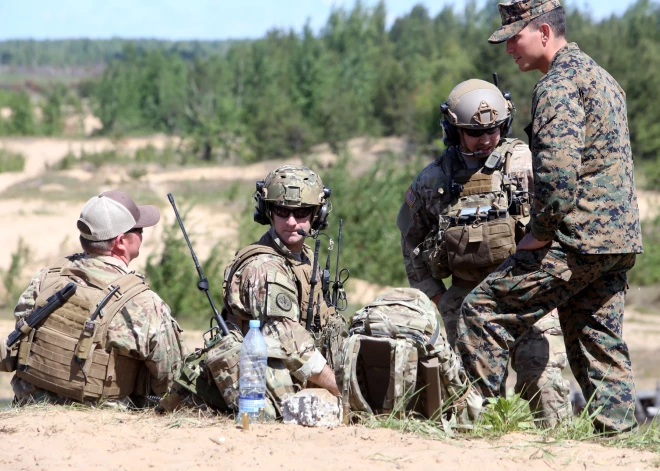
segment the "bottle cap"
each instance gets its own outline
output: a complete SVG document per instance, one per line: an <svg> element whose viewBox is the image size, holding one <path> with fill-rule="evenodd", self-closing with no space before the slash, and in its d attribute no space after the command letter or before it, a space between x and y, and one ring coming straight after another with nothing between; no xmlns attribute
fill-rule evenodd
<svg viewBox="0 0 660 471"><path fill-rule="evenodd" d="M249 327L252 328L260 328L260 320L256 319L251 319L253 320L249 320Z"/></svg>

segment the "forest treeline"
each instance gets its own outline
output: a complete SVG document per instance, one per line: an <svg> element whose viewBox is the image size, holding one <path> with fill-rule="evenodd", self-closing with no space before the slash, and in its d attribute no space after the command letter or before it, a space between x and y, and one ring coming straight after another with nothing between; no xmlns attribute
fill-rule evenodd
<svg viewBox="0 0 660 471"><path fill-rule="evenodd" d="M124 56L124 48L130 44L138 51L145 52L156 50L176 54L185 59L205 58L212 55L225 54L231 45L240 42L239 40L189 41L173 41L153 39L127 39L123 38L101 39L84 39L40 40L10 40L0 41L0 65L7 66L16 66L22 68L33 68L50 66L60 68L77 66L86 67L105 64L113 60L121 60Z"/></svg>
<svg viewBox="0 0 660 471"><path fill-rule="evenodd" d="M288 156L309 150L312 145L326 141L337 152L348 138L365 135L407 137L412 152L440 145L439 105L458 82L475 77L491 81L492 72L498 72L501 89L511 92L518 111L513 133L519 136L530 118L530 101L538 72L521 74L502 46L489 45L486 40L500 23L496 0L489 1L482 9L472 0L461 13L448 6L433 17L421 3L387 27L387 13L384 1L369 9L358 1L349 9L335 8L319 33L306 26L300 30L272 30L260 39L247 41L174 43L109 41L1 42L0 57L13 61L25 61L19 57L40 57L54 63L108 60L102 76L80 85L77 94L89 100L93 111L103 122L103 133L114 135L161 132L186 136L198 158L206 160L230 158L246 162ZM660 151L660 52L659 3L648 0L639 0L622 15L596 21L579 8L568 8L568 37L606 68L627 92L631 135L636 159L654 160ZM57 133L59 119L55 110L58 103L76 102L60 88L43 92L50 102L46 133ZM17 115L22 122L0 127L4 134L30 134L36 129L27 109ZM5 96L19 106L27 101L6 92L0 95L0 106Z"/></svg>

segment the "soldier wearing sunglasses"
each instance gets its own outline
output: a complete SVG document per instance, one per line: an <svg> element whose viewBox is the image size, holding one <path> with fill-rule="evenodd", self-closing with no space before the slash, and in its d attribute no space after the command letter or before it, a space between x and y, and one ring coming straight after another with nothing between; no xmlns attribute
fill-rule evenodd
<svg viewBox="0 0 660 471"><path fill-rule="evenodd" d="M253 198L255 205L254 220L270 227L260 240L240 250L226 269L223 291L227 320L237 325L246 334L250 319L259 319L268 345L268 361L267 384L270 399L267 403L266 414L271 417L279 416L281 401L311 383L326 389L336 396L340 395L333 370L329 365L324 354L331 358L331 352L321 351L320 337L331 331L337 333L342 329L343 323L333 308L325 303L322 296L314 297L313 313L319 313L319 323L313 333L306 330L305 325L311 283L313 252L305 242L306 237L325 228L331 208L330 189L324 186L319 176L307 167L286 165L273 170L264 180L258 180Z"/></svg>
<svg viewBox="0 0 660 471"><path fill-rule="evenodd" d="M533 188L531 153L527 145L517 139L507 138L516 110L508 93L504 94L492 83L474 79L461 83L455 87L441 106L443 135L447 149L420 173L406 192L396 221L402 235L402 252L410 285L421 290L436 303L441 314L449 343L455 348L461 304L469 292L511 254L515 252L516 244L524 235L530 212L528 189ZM553 426L569 413L569 383L562 379L561 371L567 364L565 349L557 316L555 311L522 335L512 354L512 367L517 373L516 391L529 401L539 420L544 426ZM443 279L450 281L447 288Z"/></svg>

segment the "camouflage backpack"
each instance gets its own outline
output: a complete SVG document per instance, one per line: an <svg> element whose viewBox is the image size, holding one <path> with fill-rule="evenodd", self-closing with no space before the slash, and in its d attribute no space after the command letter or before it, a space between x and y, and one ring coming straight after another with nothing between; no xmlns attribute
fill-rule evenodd
<svg viewBox="0 0 660 471"><path fill-rule="evenodd" d="M437 420L455 417L458 422L466 423L477 417L481 406L481 398L477 391L470 386L462 365L440 332L437 309L432 301L419 290L411 288L396 288L385 293L357 312L351 319L348 338L344 346L341 371L342 381L342 396L344 407L350 406L351 410L379 414L414 410L429 418Z"/></svg>

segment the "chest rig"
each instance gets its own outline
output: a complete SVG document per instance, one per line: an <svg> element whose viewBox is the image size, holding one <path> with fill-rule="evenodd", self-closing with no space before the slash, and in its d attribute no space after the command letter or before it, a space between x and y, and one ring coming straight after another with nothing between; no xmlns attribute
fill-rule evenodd
<svg viewBox="0 0 660 471"><path fill-rule="evenodd" d="M454 284L468 288L474 287L511 254L515 253L517 221L524 210L521 205L518 190L520 183L509 178L510 157L514 147L521 142L517 140L507 140L492 152L483 164L476 168L466 168L457 148L451 148L449 157L440 163L449 177L447 187L439 189L443 196L442 210L439 217L437 235L427 245L433 244L429 252L429 264L438 263L448 266L452 273ZM525 208L529 213L529 204Z"/></svg>

